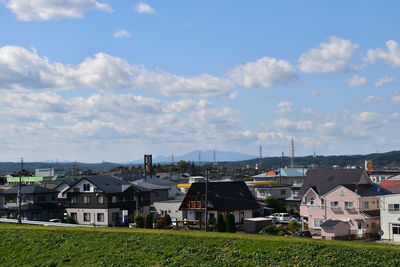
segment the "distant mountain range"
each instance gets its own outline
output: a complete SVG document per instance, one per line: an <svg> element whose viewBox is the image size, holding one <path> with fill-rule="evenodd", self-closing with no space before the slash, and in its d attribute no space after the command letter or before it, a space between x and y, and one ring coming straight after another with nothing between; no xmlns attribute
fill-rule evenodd
<svg viewBox="0 0 400 267"><path fill-rule="evenodd" d="M400 166L400 151L393 151L384 153L375 153L364 155L338 155L328 156L318 155L315 157L311 156L296 157L294 162L295 166L309 166L314 165L318 167L331 167L335 165L340 167L353 166L364 166L364 160L372 160L374 168L378 168L384 166ZM256 156L239 153L223 151L216 151L216 159L220 166L241 168L250 166L253 167L261 161ZM189 153L179 156L174 157L175 163L181 160L191 161L197 164L199 160L199 154L200 152L202 165L213 162L213 150L208 150L204 151L196 150ZM121 165L134 165L143 164L143 160L138 160L127 163L112 163L108 162L98 163L83 163L77 162L77 169L82 170L91 169L95 171L103 171ZM37 168L45 168L49 167L64 168L67 170L72 170L75 163L71 162L27 162L23 164L25 169L32 171ZM266 157L261 160L262 164L262 168L278 168L281 166L288 166L290 163L290 157ZM0 162L0 175L9 173L20 170L20 162ZM158 156L153 159L153 163L171 163L171 157L163 156Z"/></svg>
<svg viewBox="0 0 400 267"><path fill-rule="evenodd" d="M214 150L195 150L189 153L181 155L174 155L174 161L175 163L182 160L184 161L199 162L199 154L200 156L200 162L214 162ZM242 153L227 151L221 151L215 150L216 161L220 162L231 161L240 161L253 159L258 156L244 154ZM153 163L165 163L170 164L172 161L172 155L168 156L160 155L153 158ZM131 164L143 164L143 159L132 161L127 163Z"/></svg>

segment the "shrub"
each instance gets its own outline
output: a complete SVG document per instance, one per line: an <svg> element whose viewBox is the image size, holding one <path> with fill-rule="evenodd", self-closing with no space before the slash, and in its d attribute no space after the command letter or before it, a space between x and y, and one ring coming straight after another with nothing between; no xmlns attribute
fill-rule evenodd
<svg viewBox="0 0 400 267"><path fill-rule="evenodd" d="M264 233L271 235L276 235L279 231L279 230L276 225L271 225L264 227L261 231Z"/></svg>
<svg viewBox="0 0 400 267"><path fill-rule="evenodd" d="M283 205L280 201L271 196L268 196L265 201L265 205L270 208L272 208L275 213L286 213L288 211L287 207Z"/></svg>
<svg viewBox="0 0 400 267"><path fill-rule="evenodd" d="M147 214L147 215L145 219L145 228L152 229L153 229L153 217L151 213Z"/></svg>
<svg viewBox="0 0 400 267"><path fill-rule="evenodd" d="M167 227L168 226L169 227L172 223L172 221L170 215L166 214L164 217L164 219Z"/></svg>
<svg viewBox="0 0 400 267"><path fill-rule="evenodd" d="M234 233L236 232L235 217L233 214L228 214L226 217L226 231L230 233Z"/></svg>
<svg viewBox="0 0 400 267"><path fill-rule="evenodd" d="M144 228L144 218L139 214L137 215L136 215L134 219L136 224L136 227L139 228Z"/></svg>
<svg viewBox="0 0 400 267"><path fill-rule="evenodd" d="M66 223L71 224L77 224L77 223L72 217L68 216L65 221Z"/></svg>
<svg viewBox="0 0 400 267"><path fill-rule="evenodd" d="M160 218L156 220L155 221L155 228L158 229L162 229L166 228L166 225L167 227L165 216L164 218Z"/></svg>
<svg viewBox="0 0 400 267"><path fill-rule="evenodd" d="M301 223L300 223L296 221L290 221L287 226L287 228L290 232L294 233L292 232L296 232L300 230L301 228Z"/></svg>
<svg viewBox="0 0 400 267"><path fill-rule="evenodd" d="M226 223L222 214L218 214L217 220L216 229L218 232L225 232L226 230Z"/></svg>

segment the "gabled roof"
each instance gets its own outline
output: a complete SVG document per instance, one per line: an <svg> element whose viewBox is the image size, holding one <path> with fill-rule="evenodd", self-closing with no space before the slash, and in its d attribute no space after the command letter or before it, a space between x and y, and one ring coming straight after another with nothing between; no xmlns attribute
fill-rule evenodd
<svg viewBox="0 0 400 267"><path fill-rule="evenodd" d="M152 184L161 185L176 185L177 183L170 180L157 178L155 177L148 177L145 179L141 179L134 182L144 182Z"/></svg>
<svg viewBox="0 0 400 267"><path fill-rule="evenodd" d="M132 186L132 184L127 182L125 182L117 178L107 175L98 175L96 176L90 176L84 177L77 181L76 181L74 185L72 185L68 191L74 186L83 180L87 180L88 181L97 187L105 193L107 194L110 193L121 193Z"/></svg>
<svg viewBox="0 0 400 267"><path fill-rule="evenodd" d="M307 171L307 175L304 180L303 184L299 192L302 197L311 186L317 194L322 195L335 188L340 185L349 184L371 184L371 181L366 172L362 169L312 169Z"/></svg>
<svg viewBox="0 0 400 267"><path fill-rule="evenodd" d="M272 172L270 171L266 173L262 173L252 177L258 178L273 177L280 177L278 176L285 177L302 177L306 175L308 169L304 168L281 168Z"/></svg>
<svg viewBox="0 0 400 267"><path fill-rule="evenodd" d="M258 188L284 188L291 187L291 185L289 184L263 184L259 185L256 185L253 187Z"/></svg>
<svg viewBox="0 0 400 267"><path fill-rule="evenodd" d="M245 182L241 181L235 181L231 182L208 182L208 200L215 210L220 211L229 211L240 210L257 209L259 206L253 195L252 195ZM206 183L192 183L180 207L180 211L190 199L190 197L196 195L196 194L205 195L205 191Z"/></svg>
<svg viewBox="0 0 400 267"><path fill-rule="evenodd" d="M22 186L21 188L21 192L23 195L32 194L36 194L55 193L59 193L56 191L51 189L45 188L41 186L35 185L32 185L28 186ZM13 188L6 190L4 190L2 194L17 194L19 190L19 186L14 186Z"/></svg>
<svg viewBox="0 0 400 267"><path fill-rule="evenodd" d="M331 228L335 226L340 223L344 223L349 225L349 223L345 221L337 220L328 220L326 221L320 225L322 227Z"/></svg>
<svg viewBox="0 0 400 267"><path fill-rule="evenodd" d="M147 191L158 190L169 190L170 188L166 186L156 185L158 184L153 184L145 182L137 182L139 181L131 183L134 184L132 185L138 186L142 189L146 189Z"/></svg>
<svg viewBox="0 0 400 267"><path fill-rule="evenodd" d="M345 184L347 185L342 185L345 187L359 195L363 197L376 196L380 196L385 195L392 194L391 192L375 184L358 184L360 185L354 184Z"/></svg>
<svg viewBox="0 0 400 267"><path fill-rule="evenodd" d="M374 217L380 217L380 210L371 210L367 211L362 211L361 213L367 217L371 218Z"/></svg>

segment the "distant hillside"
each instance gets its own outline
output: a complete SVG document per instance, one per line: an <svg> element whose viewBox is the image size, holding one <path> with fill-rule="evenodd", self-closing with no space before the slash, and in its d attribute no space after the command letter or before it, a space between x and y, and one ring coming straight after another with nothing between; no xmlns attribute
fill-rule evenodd
<svg viewBox="0 0 400 267"><path fill-rule="evenodd" d="M333 165L337 165L341 167L352 166L364 166L364 160L373 160L373 166L377 168L385 166L390 167L396 166L400 166L400 151L391 151L393 152L379 153L375 153L364 155L338 155L328 156L318 155L315 157L311 156L296 157L294 162L295 166L306 166L315 165L319 167L332 167ZM290 157L267 157L262 159L262 168L278 168L281 166L286 166L290 165ZM254 159L234 162L223 162L219 164L227 167L246 167L247 165L254 166L260 162L259 157Z"/></svg>
<svg viewBox="0 0 400 267"><path fill-rule="evenodd" d="M195 150L191 152L183 155L174 155L174 161L177 162L182 160L184 161L199 162L199 155L200 153L201 162L214 162L214 154L213 150ZM249 160L257 157L253 155L249 155L241 153L229 151L215 151L217 161L238 161ZM160 155L153 158L153 163L166 163L170 164L172 160L172 156L166 156ZM142 164L144 159L140 159L129 163L132 164Z"/></svg>

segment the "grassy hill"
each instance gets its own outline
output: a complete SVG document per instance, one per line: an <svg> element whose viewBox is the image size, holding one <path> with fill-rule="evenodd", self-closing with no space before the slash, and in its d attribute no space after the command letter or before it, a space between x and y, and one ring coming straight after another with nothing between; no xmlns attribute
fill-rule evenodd
<svg viewBox="0 0 400 267"><path fill-rule="evenodd" d="M400 266L400 246L388 245L358 242L328 241L257 235L209 233L187 231L130 229L112 228L99 228L95 229L81 228L64 228L0 224L0 261L2 266L128 266L267 266Z"/></svg>

